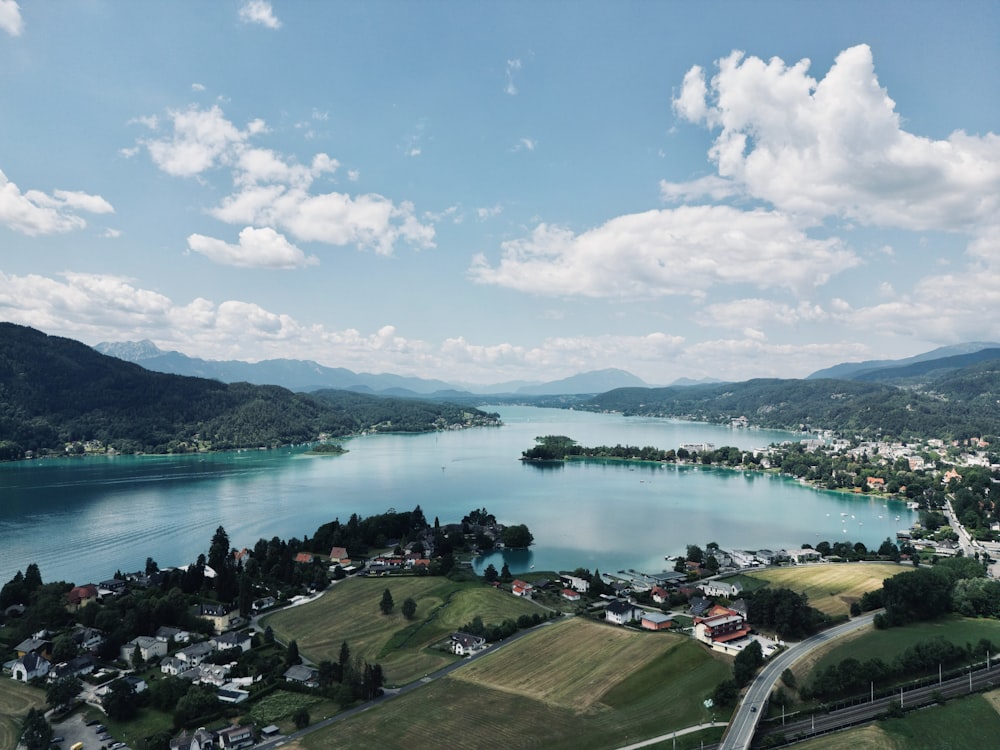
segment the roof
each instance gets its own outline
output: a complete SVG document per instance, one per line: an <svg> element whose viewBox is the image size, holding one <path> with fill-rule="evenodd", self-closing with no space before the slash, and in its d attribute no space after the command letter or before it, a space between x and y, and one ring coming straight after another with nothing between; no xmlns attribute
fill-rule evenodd
<svg viewBox="0 0 1000 750"><path fill-rule="evenodd" d="M283 676L287 679L299 682L308 682L316 679L318 673L315 669L302 665L293 665L286 670Z"/></svg>
<svg viewBox="0 0 1000 750"><path fill-rule="evenodd" d="M610 612L614 614L622 615L634 610L634 606L628 602L623 600L614 600L608 604L606 611Z"/></svg>
<svg viewBox="0 0 1000 750"><path fill-rule="evenodd" d="M716 642L727 642L741 638L749 634L751 630L749 627L743 627L745 628L718 636L713 636L712 640Z"/></svg>
<svg viewBox="0 0 1000 750"><path fill-rule="evenodd" d="M644 612L641 617L641 619L652 623L659 624L672 621L672 617L663 613L655 612Z"/></svg>

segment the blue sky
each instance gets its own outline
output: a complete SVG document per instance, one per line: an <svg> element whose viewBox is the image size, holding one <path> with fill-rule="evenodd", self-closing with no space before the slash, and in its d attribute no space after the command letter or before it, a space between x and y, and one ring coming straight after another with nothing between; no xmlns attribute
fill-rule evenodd
<svg viewBox="0 0 1000 750"><path fill-rule="evenodd" d="M687 378L801 377L836 362L908 356L950 343L1000 340L1000 4L993 2L614 2L103 2L0 2L0 318L89 343L150 339L160 347L210 359L298 358L369 372L390 372L470 383L556 379L581 371L619 366L656 385Z"/></svg>

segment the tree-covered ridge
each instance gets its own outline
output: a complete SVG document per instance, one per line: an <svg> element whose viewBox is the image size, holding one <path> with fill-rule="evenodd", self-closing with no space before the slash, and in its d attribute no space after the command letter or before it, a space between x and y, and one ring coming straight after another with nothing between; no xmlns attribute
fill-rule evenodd
<svg viewBox="0 0 1000 750"><path fill-rule="evenodd" d="M812 380L757 379L738 383L714 384L682 387L617 389L595 397L575 407L618 412L628 415L674 417L725 424L743 416L756 426L778 429L829 429L845 434L893 436L904 439L938 437L961 438L1000 432L1000 362L987 362L949 374L928 385L924 393L883 384L830 379Z"/></svg>
<svg viewBox="0 0 1000 750"><path fill-rule="evenodd" d="M90 449L156 453L264 447L313 441L321 434L341 436L368 430L428 431L479 424L498 424L498 417L472 408L403 399L385 399L363 394L329 391L316 395L298 394L276 386L258 386L245 383L225 384L213 380L156 373L99 353L77 341L48 335L27 327L0 322L0 459L17 459L29 454L64 453L68 448L80 453Z"/></svg>

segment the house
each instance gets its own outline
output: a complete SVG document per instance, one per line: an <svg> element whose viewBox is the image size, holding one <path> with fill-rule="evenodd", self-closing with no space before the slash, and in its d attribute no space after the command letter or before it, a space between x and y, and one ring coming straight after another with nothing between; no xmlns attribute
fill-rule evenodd
<svg viewBox="0 0 1000 750"><path fill-rule="evenodd" d="M98 591L96 585L92 584L85 584L87 585L73 587L66 595L66 606L68 611L75 612L80 608L96 601L98 597Z"/></svg>
<svg viewBox="0 0 1000 750"><path fill-rule="evenodd" d="M750 633L750 628L741 614L733 609L718 608L722 610L711 616L702 618L695 618L695 637L702 641L711 645L727 644L745 637Z"/></svg>
<svg viewBox="0 0 1000 750"><path fill-rule="evenodd" d="M277 600L273 597L268 596L255 600L252 605L252 612L258 612L273 607L277 604Z"/></svg>
<svg viewBox="0 0 1000 750"><path fill-rule="evenodd" d="M250 650L252 643L252 638L249 632L239 632L231 631L212 638L209 642L213 644L216 650L220 651L224 651L236 648L240 648L243 654Z"/></svg>
<svg viewBox="0 0 1000 750"><path fill-rule="evenodd" d="M167 652L167 642L154 637L148 636L138 636L120 647L120 652L119 657L122 661L131 664L136 648L139 649L140 656L142 661L147 662L154 658L158 657L165 656Z"/></svg>
<svg viewBox="0 0 1000 750"><path fill-rule="evenodd" d="M167 657L161 660L160 665L161 673L173 676L176 676L192 667L189 663L175 657Z"/></svg>
<svg viewBox="0 0 1000 750"><path fill-rule="evenodd" d="M210 655L216 650L210 642L198 642L176 652L175 657L180 660L186 663L189 668L193 666L198 666Z"/></svg>
<svg viewBox="0 0 1000 750"><path fill-rule="evenodd" d="M80 676L92 673L95 669L96 663L93 656L89 654L86 654L56 665L50 668L48 676L49 680L57 680L64 677L75 676Z"/></svg>
<svg viewBox="0 0 1000 750"><path fill-rule="evenodd" d="M631 622L634 618L636 609L632 604L624 600L617 599L610 602L605 610L605 617L606 621L621 625Z"/></svg>
<svg viewBox="0 0 1000 750"><path fill-rule="evenodd" d="M79 648L88 651L96 651L104 641L104 634L99 629L82 626L77 626L72 633L72 638Z"/></svg>
<svg viewBox="0 0 1000 750"><path fill-rule="evenodd" d="M792 550L788 551L788 555L793 562L797 564L800 564L812 562L820 562L822 555L814 549L806 548L797 550Z"/></svg>
<svg viewBox="0 0 1000 750"><path fill-rule="evenodd" d="M220 687L227 683L229 674L231 670L230 665L215 665L203 664L198 668L199 672L199 677L197 681L203 684L209 684L216 687Z"/></svg>
<svg viewBox="0 0 1000 750"><path fill-rule="evenodd" d="M878 477L866 477L866 485L870 490L874 490L879 491L885 489L885 479Z"/></svg>
<svg viewBox="0 0 1000 750"><path fill-rule="evenodd" d="M313 555L307 552L300 552L294 557L294 562L298 563L311 564L313 561Z"/></svg>
<svg viewBox="0 0 1000 750"><path fill-rule="evenodd" d="M140 693L146 690L148 686L143 678L133 675L129 675L123 678L127 684L131 686L133 690L136 694Z"/></svg>
<svg viewBox="0 0 1000 750"><path fill-rule="evenodd" d="M691 615L696 617L702 615L712 604L710 600L700 596L692 596L689 601L689 610Z"/></svg>
<svg viewBox="0 0 1000 750"><path fill-rule="evenodd" d="M26 653L14 662L11 668L11 673L12 679L26 683L33 679L45 677L49 673L50 667L50 662L41 655L33 653Z"/></svg>
<svg viewBox="0 0 1000 750"><path fill-rule="evenodd" d="M283 675L287 682L292 682L301 684L307 687L314 688L319 687L318 676L318 670L304 665L293 665L286 670Z"/></svg>
<svg viewBox="0 0 1000 750"><path fill-rule="evenodd" d="M730 583L721 580L703 581L701 588L707 597L723 597L731 599L739 596L743 590L742 584L738 582Z"/></svg>
<svg viewBox="0 0 1000 750"><path fill-rule="evenodd" d="M655 612L643 612L640 618L640 626L645 629L657 631L670 629L672 622L672 617L663 613Z"/></svg>
<svg viewBox="0 0 1000 750"><path fill-rule="evenodd" d="M224 605L215 603L204 603L193 606L192 613L196 616L208 620L212 623L216 633L221 633L229 630L238 619L239 615L237 610L230 611Z"/></svg>
<svg viewBox="0 0 1000 750"><path fill-rule="evenodd" d="M237 750L253 746L255 742L252 725L237 726L237 725L220 730L216 732L218 744L223 750Z"/></svg>
<svg viewBox="0 0 1000 750"><path fill-rule="evenodd" d="M662 604L669 601L669 594L665 589L660 586L654 586L651 591L651 595L652 601L658 604Z"/></svg>
<svg viewBox="0 0 1000 750"><path fill-rule="evenodd" d="M580 593L587 593L589 590L589 582L585 579L569 574L559 574L562 581L567 587L571 588Z"/></svg>
<svg viewBox="0 0 1000 750"><path fill-rule="evenodd" d="M248 699L251 694L247 691L239 688L228 682L227 685L219 688L216 693L216 696L219 701L224 703L235 704L241 703Z"/></svg>
<svg viewBox="0 0 1000 750"><path fill-rule="evenodd" d="M19 658L29 654L33 654L48 657L51 655L52 642L44 638L40 637L35 636L25 639L16 646L14 648Z"/></svg>
<svg viewBox="0 0 1000 750"><path fill-rule="evenodd" d="M118 595L125 592L126 586L126 582L124 579L114 578L103 581L98 584L98 589L101 596L108 595Z"/></svg>
<svg viewBox="0 0 1000 750"><path fill-rule="evenodd" d="M515 579L511 585L511 590L514 595L527 598L532 598L534 591L533 585L519 579Z"/></svg>
<svg viewBox="0 0 1000 750"><path fill-rule="evenodd" d="M486 641L484 637L461 632L455 632L451 634L451 648L453 653L464 656L473 654L486 647Z"/></svg>
<svg viewBox="0 0 1000 750"><path fill-rule="evenodd" d="M186 730L184 730L176 737L170 740L169 746L170 750L210 750L214 744L214 736L209 732L204 729L200 728L193 733Z"/></svg>
<svg viewBox="0 0 1000 750"><path fill-rule="evenodd" d="M582 597L578 592L572 589L567 588L562 590L561 595L566 600L573 602L580 601Z"/></svg>
<svg viewBox="0 0 1000 750"><path fill-rule="evenodd" d="M190 632L167 626L160 626L155 633L154 637L168 644L172 639L174 643L189 643L191 636Z"/></svg>
<svg viewBox="0 0 1000 750"><path fill-rule="evenodd" d="M329 554L331 561L338 562L342 562L350 559L346 547L340 546L333 546Z"/></svg>

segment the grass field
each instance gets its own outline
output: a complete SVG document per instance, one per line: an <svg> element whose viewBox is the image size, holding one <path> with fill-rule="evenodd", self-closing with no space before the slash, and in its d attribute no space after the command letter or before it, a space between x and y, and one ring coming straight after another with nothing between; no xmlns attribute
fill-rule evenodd
<svg viewBox="0 0 1000 750"><path fill-rule="evenodd" d="M254 703L246 717L260 727L272 724L278 725L284 734L295 730L292 716L298 708L305 707L309 712L312 722L319 721L340 711L340 707L334 701L318 696L279 690Z"/></svg>
<svg viewBox="0 0 1000 750"><path fill-rule="evenodd" d="M841 615L848 614L851 601L857 601L866 592L881 588L884 579L913 568L890 563L862 562L855 563L809 565L775 568L747 573L748 577L766 581L773 586L787 588L806 595L811 606L829 615Z"/></svg>
<svg viewBox="0 0 1000 750"><path fill-rule="evenodd" d="M860 748L879 750L963 750L994 747L1000 734L1000 717L987 696L976 695L923 710L908 713L904 719L894 719L816 739L796 745L800 750L853 750Z"/></svg>
<svg viewBox="0 0 1000 750"><path fill-rule="evenodd" d="M729 664L693 641L668 634L637 633L576 619L548 626L417 691L301 739L302 750L349 748L356 750L426 747L443 747L472 750L484 747L578 749L615 747L713 719L702 703L718 682L730 675ZM678 738L677 748L696 748L721 736L719 729ZM604 651L600 657L587 649Z"/></svg>
<svg viewBox="0 0 1000 750"><path fill-rule="evenodd" d="M262 624L271 626L277 638L284 642L295 639L301 652L313 661L336 660L342 643L347 641L353 655L359 655L368 661L382 663L389 686L404 684L446 665L455 659L449 653L427 649L470 621L478 614L486 624L498 624L508 618L516 619L523 614L546 613L535 604L478 583L457 583L441 577L401 577L370 579L355 578L343 581L317 601L278 612L265 618ZM380 613L379 604L385 588L390 589L395 605L394 612L386 617ZM409 622L400 614L405 598L413 598L417 605L415 621Z"/></svg>
<svg viewBox="0 0 1000 750"><path fill-rule="evenodd" d="M889 662L915 643L937 637L942 637L958 645L974 644L984 637L1000 645L1000 621L995 620L964 618L956 616L944 618L930 622L916 623L904 627L881 630L873 629L861 631L860 635L846 642L842 641L822 654L812 665L812 669L819 669L839 662L848 657L852 657L862 661L876 657ZM794 670L801 683L800 664Z"/></svg>
<svg viewBox="0 0 1000 750"><path fill-rule="evenodd" d="M0 678L0 750L14 750L21 732L21 723L24 717L32 707L37 708L43 707L45 703L45 695L43 691L27 686L12 679Z"/></svg>

